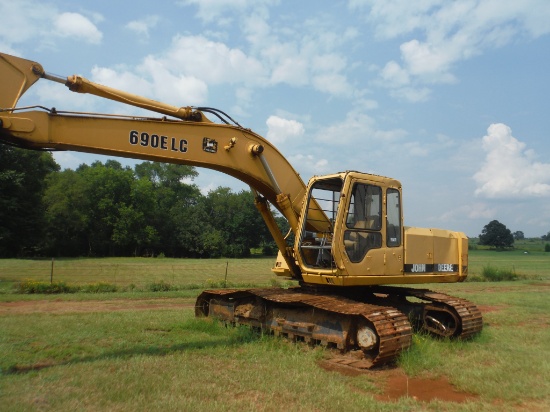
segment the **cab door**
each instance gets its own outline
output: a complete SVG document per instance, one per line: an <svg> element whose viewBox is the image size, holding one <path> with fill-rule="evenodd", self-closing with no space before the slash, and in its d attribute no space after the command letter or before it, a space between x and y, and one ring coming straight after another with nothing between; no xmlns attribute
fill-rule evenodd
<svg viewBox="0 0 550 412"><path fill-rule="evenodd" d="M402 231L400 205L400 191L395 188L388 188L383 180L375 180L356 178L350 180L346 187L346 207L340 222L336 243L337 248L348 276L359 277L394 275L400 275L402 267Z"/></svg>

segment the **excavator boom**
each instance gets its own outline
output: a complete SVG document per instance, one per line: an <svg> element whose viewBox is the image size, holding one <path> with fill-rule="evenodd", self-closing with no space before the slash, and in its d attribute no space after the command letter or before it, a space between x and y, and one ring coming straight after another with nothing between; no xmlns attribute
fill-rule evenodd
<svg viewBox="0 0 550 412"><path fill-rule="evenodd" d="M296 230L298 217L306 189L304 182L283 155L266 139L232 121L225 113L209 108L205 109L223 120L223 124L213 123L201 111L188 107L176 107L95 83L76 75L64 79L47 73L39 63L0 53L0 136L4 142L31 149L54 150L69 150L210 168L232 176L248 184L256 194L257 205L293 277L300 278L299 272L289 255L283 235L275 224L266 200L276 207L289 221L292 229ZM46 79L65 84L71 91L90 94L171 116L159 118L55 111L55 109L35 108L16 109L16 104L24 92L41 77ZM277 169L277 180L272 171Z"/></svg>

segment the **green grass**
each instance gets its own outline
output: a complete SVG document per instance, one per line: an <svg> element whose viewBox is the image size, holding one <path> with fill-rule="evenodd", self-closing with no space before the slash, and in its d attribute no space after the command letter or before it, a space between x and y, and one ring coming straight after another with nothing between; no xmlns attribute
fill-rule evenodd
<svg viewBox="0 0 550 412"><path fill-rule="evenodd" d="M14 411L53 410L200 410L216 411L229 410L297 410L450 411L546 410L550 403L550 319L549 286L542 282L511 282L441 285L443 290L457 285L456 294L474 300L483 308L491 307L485 316L485 328L482 334L471 341L455 342L415 335L413 347L401 357L399 364L410 377L446 377L458 389L478 396L465 405L439 401L423 404L406 398L390 403L378 401L380 373L350 376L324 370L317 364L326 354L325 350L290 343L281 339L253 334L247 329L226 328L217 322L194 318L192 309L123 310L108 312L79 312L68 307L64 312L0 313L0 410ZM173 292L158 292L147 302L178 301ZM80 294L92 298L111 299L113 295L123 304L125 294ZM58 297L43 295L41 300L57 303Z"/></svg>
<svg viewBox="0 0 550 412"><path fill-rule="evenodd" d="M224 284L236 286L269 285L277 280L271 271L275 258L227 259L111 258L96 259L88 258L78 259L56 259L53 264L53 277L52 273L52 261L47 259L0 259L0 293L11 289L14 282L29 281L50 283L50 281L61 282L71 285L110 284L122 288L149 290L154 289L156 284L161 289L162 283L171 285L174 289L200 289L220 287Z"/></svg>
<svg viewBox="0 0 550 412"><path fill-rule="evenodd" d="M0 411L115 410L125 411L186 410L230 411L235 410L292 410L453 411L550 410L550 258L548 254L475 250L470 253L470 273L481 273L486 266L514 271L523 277L513 281L426 285L432 289L466 298L476 303L484 313L484 331L473 340L464 342L440 340L416 334L412 348L401 356L398 365L411 377L445 377L458 389L478 396L465 404L435 401L423 405L408 397L388 404L378 400L380 373L350 376L324 370L317 363L328 353L323 349L297 345L267 336L256 335L245 329L226 328L221 324L194 318L192 308L164 308L153 310L129 310L137 305L160 306L169 301L192 305L200 289L184 289L154 292L147 289L108 293L44 294L12 294L13 282L31 278L48 282L50 261L0 260L0 303L14 305L28 301L40 308L58 305L63 311L31 312L0 311ZM224 280L226 260L203 261L162 259L76 259L54 261L54 280L83 285L107 281L121 286L133 284L146 285L163 282L182 286ZM271 259L229 260L228 282L270 284L275 277L270 273ZM78 312L71 309L72 302L109 307L128 305L128 310Z"/></svg>
<svg viewBox="0 0 550 412"><path fill-rule="evenodd" d="M29 280L39 282L64 282L71 285L97 284L101 283L115 285L121 288L136 288L147 290L150 285L164 283L180 289L219 287L225 283L236 285L269 285L277 281L277 277L270 272L275 258L227 259L181 259L159 258L104 258L100 259L80 258L78 259L56 259L53 264L53 277L51 259L0 259L0 293L12 287L14 282ZM514 250L510 251L481 250L469 251L469 274L473 276L481 276L485 267L489 266L497 270L513 272L520 277L535 279L543 279L550 278L550 253L539 251Z"/></svg>
<svg viewBox="0 0 550 412"><path fill-rule="evenodd" d="M544 252L529 252L527 253L523 250L499 251L491 250L469 250L469 275L476 275L481 276L485 267L489 266L493 268L513 272L519 276L534 279L550 279L550 253Z"/></svg>
<svg viewBox="0 0 550 412"><path fill-rule="evenodd" d="M550 285L539 282L501 282L480 284L463 284L455 294L469 299L477 303L484 312L484 328L481 334L472 340L467 342L438 340L422 335L415 335L412 349L399 360L410 376L427 373L446 376L460 388L469 392L481 394L486 398L502 400L511 403L528 399L550 402L550 344L550 302L548 298ZM448 285L442 289L453 294L452 288Z"/></svg>
<svg viewBox="0 0 550 412"><path fill-rule="evenodd" d="M324 410L327 405L340 406L353 410L362 410L365 402L370 403L375 392L365 394L350 390L350 386L373 389L370 379L356 379L326 372L315 364L321 352L270 337L263 337L253 334L247 329L227 329L218 323L194 319L191 311L162 310L152 311L51 315L41 314L1 317L4 333L0 340L2 354L0 381L0 405L10 405L10 410L171 410L206 410L210 411L241 410ZM376 410L396 410L389 406L379 405Z"/></svg>

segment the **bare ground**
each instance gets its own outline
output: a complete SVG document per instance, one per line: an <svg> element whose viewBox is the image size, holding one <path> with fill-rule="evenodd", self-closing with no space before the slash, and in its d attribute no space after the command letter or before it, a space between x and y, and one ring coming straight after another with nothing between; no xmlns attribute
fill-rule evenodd
<svg viewBox="0 0 550 412"><path fill-rule="evenodd" d="M389 367L373 370L361 370L334 363L329 360L324 360L319 362L319 366L325 370L342 374L348 376L366 375L373 378L381 392L374 397L380 401L387 402L396 401L401 398L408 397L420 402L429 402L436 399L446 402L456 402L460 403L476 399L477 395L459 391L444 377L435 379L415 377L413 378L407 376L402 369L395 367Z"/></svg>
<svg viewBox="0 0 550 412"><path fill-rule="evenodd" d="M194 299L184 300L180 298L164 298L162 299L120 299L96 301L69 301L55 300L2 302L0 302L0 315L13 314L44 313L67 313L100 312L130 310L153 310L179 308L194 308Z"/></svg>

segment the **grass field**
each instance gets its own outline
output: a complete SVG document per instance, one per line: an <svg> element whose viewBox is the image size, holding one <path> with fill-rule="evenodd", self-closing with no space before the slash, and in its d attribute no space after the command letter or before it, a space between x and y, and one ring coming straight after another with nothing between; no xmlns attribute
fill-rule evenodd
<svg viewBox="0 0 550 412"><path fill-rule="evenodd" d="M478 250L470 252L470 273L479 273L487 265L512 269L523 278L513 282L475 282L429 285L430 288L470 299L478 304L484 315L485 326L481 335L468 342L443 341L415 334L413 347L402 355L396 368L356 374L326 368L324 359L330 355L326 350L294 344L268 336L260 336L243 329L228 329L214 322L194 319L194 299L200 288L157 293L134 291L99 294L23 295L11 293L15 281L31 278L49 282L52 261L0 260L0 356L0 411L73 410L115 410L126 411L185 410L194 411L278 410L437 411L550 411L550 253L495 252ZM112 282L118 285L142 285L161 280L180 285L203 286L224 280L227 267L227 281L237 284L270 285L276 279L270 272L272 259L224 260L123 259L66 259L54 261L54 281L81 282ZM396 377L404 377L406 385L398 398L388 397ZM419 382L424 389L432 388L431 397L425 401L415 387ZM462 397L453 398L448 388ZM441 382L449 384L447 389L438 386Z"/></svg>
<svg viewBox="0 0 550 412"><path fill-rule="evenodd" d="M265 286L277 280L270 270L274 263L274 258L228 259L190 259L148 258L79 258L71 259L63 258L54 260L48 259L0 259L0 270L0 290L5 289L9 283L27 279L44 282L61 281L78 284L103 282L121 286L133 285L141 288L150 283L162 281L175 285L200 289L226 281L231 284ZM473 277L482 273L484 267L488 265L498 268L509 269L521 276L531 279L542 279L550 276L550 253L535 250L527 252L523 249L514 251L474 250L469 252L469 274Z"/></svg>
<svg viewBox="0 0 550 412"><path fill-rule="evenodd" d="M274 263L274 258L232 259L190 259L148 258L104 258L98 259L79 258L75 259L57 259L53 261L48 259L33 260L5 259L0 261L0 280L7 282L15 282L27 279L44 282L61 281L77 284L103 282L123 286L134 285L142 288L146 285L155 282L163 281L174 285L201 288L227 280L228 283L244 285L267 285L276 278L270 270Z"/></svg>

